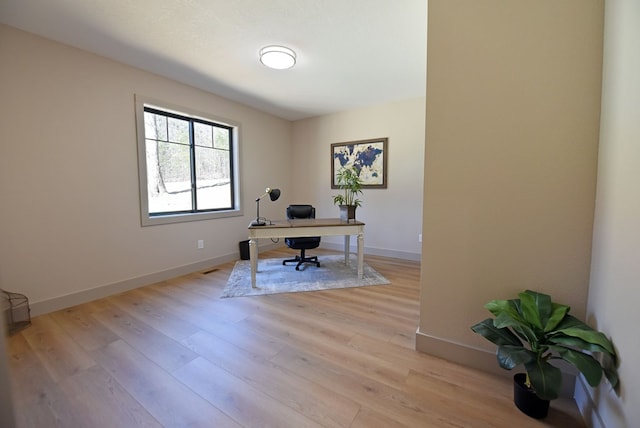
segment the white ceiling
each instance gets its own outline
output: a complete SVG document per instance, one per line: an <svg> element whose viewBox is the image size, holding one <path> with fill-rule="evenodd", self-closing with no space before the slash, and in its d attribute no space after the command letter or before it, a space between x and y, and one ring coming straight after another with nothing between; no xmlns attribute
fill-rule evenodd
<svg viewBox="0 0 640 428"><path fill-rule="evenodd" d="M376 104L425 96L426 87L426 0L0 0L0 22L146 70L177 80L257 108L283 118L293 120ZM297 66L288 70L270 70L259 62L258 51L269 44L283 44L297 52Z"/></svg>

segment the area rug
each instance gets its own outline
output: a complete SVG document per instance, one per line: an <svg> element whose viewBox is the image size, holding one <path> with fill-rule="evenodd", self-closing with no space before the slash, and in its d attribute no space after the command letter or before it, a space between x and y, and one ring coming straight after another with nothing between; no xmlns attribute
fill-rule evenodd
<svg viewBox="0 0 640 428"><path fill-rule="evenodd" d="M348 267L344 262L344 255L319 255L320 268L313 265L302 265L300 271L296 271L294 263L284 266L281 258L262 259L258 260L258 269L256 277L256 288L251 288L251 266L249 260L237 262L223 291L222 297L234 297L323 290L390 284L387 279L364 262L364 278L357 278L357 259L353 256Z"/></svg>

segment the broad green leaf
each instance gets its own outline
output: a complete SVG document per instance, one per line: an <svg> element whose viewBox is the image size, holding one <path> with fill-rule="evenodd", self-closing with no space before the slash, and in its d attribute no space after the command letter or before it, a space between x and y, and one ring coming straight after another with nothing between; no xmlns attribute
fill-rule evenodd
<svg viewBox="0 0 640 428"><path fill-rule="evenodd" d="M489 311L497 318L504 314L507 314L511 317L515 319L519 319L520 315L515 304L513 300L492 300L483 306Z"/></svg>
<svg viewBox="0 0 640 428"><path fill-rule="evenodd" d="M522 314L521 302L520 299L511 299L513 300L509 300L509 301L515 309L516 310L518 314Z"/></svg>
<svg viewBox="0 0 640 428"><path fill-rule="evenodd" d="M604 370L605 376L613 388L617 388L619 381L617 370L617 356L605 353L606 354L602 354L602 362L601 364Z"/></svg>
<svg viewBox="0 0 640 428"><path fill-rule="evenodd" d="M532 332L528 331L526 335L525 333L525 332L522 326L514 326L510 328L512 329L512 330L524 343L529 344L531 340L531 336L526 336Z"/></svg>
<svg viewBox="0 0 640 428"><path fill-rule="evenodd" d="M561 370L545 361L541 360L535 360L524 365L529 376L532 386L536 394L540 399L552 400L558 398L561 389L562 377Z"/></svg>
<svg viewBox="0 0 640 428"><path fill-rule="evenodd" d="M519 346L503 345L504 346L499 346L496 354L500 367L510 370L519 365L528 363L535 360L537 356L535 353Z"/></svg>
<svg viewBox="0 0 640 428"><path fill-rule="evenodd" d="M582 373L589 384L593 387L598 386L602 378L603 370L599 363L591 356L578 351L573 350L559 346L553 346L549 348L555 351L565 360L573 365Z"/></svg>
<svg viewBox="0 0 640 428"><path fill-rule="evenodd" d="M520 326L525 324L524 320L519 317L520 316L515 316L511 313L507 312L503 312L496 316L494 321L494 325L499 328L507 327Z"/></svg>
<svg viewBox="0 0 640 428"><path fill-rule="evenodd" d="M545 294L535 292L527 289L526 291L519 293L522 315L527 322L541 330L545 324L551 313L551 297Z"/></svg>
<svg viewBox="0 0 640 428"><path fill-rule="evenodd" d="M551 313L549 317L544 326L544 331L547 332L553 331L566 317L570 310L570 306L560 304L552 303L552 308Z"/></svg>
<svg viewBox="0 0 640 428"><path fill-rule="evenodd" d="M507 328L495 328L492 318L488 318L471 327L472 331L481 335L497 345L507 345L522 346L522 342Z"/></svg>
<svg viewBox="0 0 640 428"><path fill-rule="evenodd" d="M557 332L568 336L577 337L589 343L595 344L600 346L606 350L609 354L616 354L612 344L604 334L600 332L591 329L587 330L580 328L564 328L562 329L558 329Z"/></svg>
<svg viewBox="0 0 640 428"><path fill-rule="evenodd" d="M509 327L513 327L514 329L525 328L529 329L529 323L523 318L518 310L518 301L514 300L507 301L500 301L499 305L500 309L496 309L492 312L496 317L494 321L494 325L499 328ZM525 335L524 339L526 340L529 336Z"/></svg>
<svg viewBox="0 0 640 428"><path fill-rule="evenodd" d="M618 371L614 368L609 368L605 367L604 370L605 376L611 385L614 389L618 386L619 380L617 372Z"/></svg>
<svg viewBox="0 0 640 428"><path fill-rule="evenodd" d="M583 340L577 337L566 336L560 333L556 334L548 338L548 342L555 344L560 345L566 346L583 350L594 352L608 353L608 351L599 345L590 343Z"/></svg>
<svg viewBox="0 0 640 428"><path fill-rule="evenodd" d="M567 313L563 319L560 322L553 330L559 330L567 328L580 328L588 330L591 330L592 328L580 320L571 315Z"/></svg>
<svg viewBox="0 0 640 428"><path fill-rule="evenodd" d="M521 337L524 342L528 343L533 350L537 350L539 344L543 338L541 334L541 330L535 331L531 328L531 326L523 322L522 324L512 326L512 329Z"/></svg>

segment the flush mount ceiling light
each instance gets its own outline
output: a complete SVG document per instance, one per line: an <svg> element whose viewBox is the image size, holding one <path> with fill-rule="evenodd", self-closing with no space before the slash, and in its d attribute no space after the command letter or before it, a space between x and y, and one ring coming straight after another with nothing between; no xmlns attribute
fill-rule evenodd
<svg viewBox="0 0 640 428"><path fill-rule="evenodd" d="M293 67L296 61L296 55L294 51L288 48L281 46L272 45L265 47L260 50L260 61L266 66L275 69L287 69Z"/></svg>

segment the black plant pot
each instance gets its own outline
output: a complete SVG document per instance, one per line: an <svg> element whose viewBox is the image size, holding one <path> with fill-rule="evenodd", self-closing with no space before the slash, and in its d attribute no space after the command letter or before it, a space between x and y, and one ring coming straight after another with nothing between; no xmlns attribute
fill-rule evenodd
<svg viewBox="0 0 640 428"><path fill-rule="evenodd" d="M541 399L530 389L525 385L526 375L523 373L514 374L514 402L518 409L530 417L537 419L541 419L546 417L549 409L550 401Z"/></svg>

